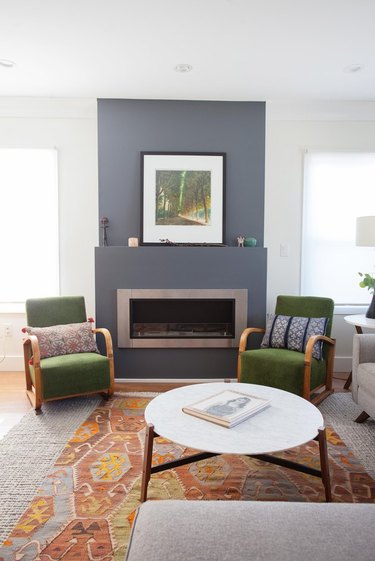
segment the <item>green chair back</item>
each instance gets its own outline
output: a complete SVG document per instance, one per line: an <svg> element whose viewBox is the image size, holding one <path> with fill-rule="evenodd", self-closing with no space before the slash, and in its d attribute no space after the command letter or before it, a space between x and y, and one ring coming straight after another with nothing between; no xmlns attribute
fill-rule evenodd
<svg viewBox="0 0 375 561"><path fill-rule="evenodd" d="M282 315L304 317L325 317L329 319L327 327L326 335L331 336L333 315L334 311L334 301L330 298L307 296L291 296L279 295L277 298L275 310L275 314Z"/></svg>
<svg viewBox="0 0 375 561"><path fill-rule="evenodd" d="M60 325L72 323L82 323L87 321L85 302L84 297L79 296L75 297L55 297L28 299L26 302L26 311L27 325L34 327L48 327L54 325Z"/></svg>

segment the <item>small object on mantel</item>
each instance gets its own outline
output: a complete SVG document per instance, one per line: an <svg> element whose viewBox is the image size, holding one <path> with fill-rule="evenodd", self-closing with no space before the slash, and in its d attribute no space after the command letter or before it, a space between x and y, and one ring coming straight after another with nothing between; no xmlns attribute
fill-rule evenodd
<svg viewBox="0 0 375 561"><path fill-rule="evenodd" d="M101 218L100 219L100 227L102 230L102 246L108 246L107 231L109 221L107 217L103 217Z"/></svg>
<svg viewBox="0 0 375 561"><path fill-rule="evenodd" d="M244 241L244 246L247 247L255 247L257 243L257 240L253 237L246 237Z"/></svg>
<svg viewBox="0 0 375 561"><path fill-rule="evenodd" d="M241 235L237 237L237 243L238 247L244 247L245 237Z"/></svg>
<svg viewBox="0 0 375 561"><path fill-rule="evenodd" d="M137 237L131 237L129 238L128 239L128 247L137 247L139 246L139 242Z"/></svg>
<svg viewBox="0 0 375 561"><path fill-rule="evenodd" d="M179 243L173 242L168 239L160 239L160 242L165 245L171 246L182 247L226 247L226 244L220 243L192 243L188 242L184 243Z"/></svg>

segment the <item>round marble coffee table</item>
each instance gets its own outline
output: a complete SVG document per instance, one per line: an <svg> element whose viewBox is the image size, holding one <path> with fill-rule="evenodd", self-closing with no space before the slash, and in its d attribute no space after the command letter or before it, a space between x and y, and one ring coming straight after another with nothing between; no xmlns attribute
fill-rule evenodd
<svg viewBox="0 0 375 561"><path fill-rule="evenodd" d="M326 437L323 418L319 410L307 400L285 391L269 387L252 384L234 383L207 383L185 386L160 394L149 403L145 411L145 419L147 424L144 452L141 497L141 502L147 501L147 488L151 474L201 460L221 454L236 454L254 456L260 459L322 478L325 489L326 500L330 502L331 496ZM227 389L271 399L271 405L237 425L229 429L184 413L182 407L211 396ZM321 471L306 466L268 455L268 454L292 448L314 439L318 440L320 453ZM161 436L183 446L204 451L197 454L152 467L153 438L157 436Z"/></svg>

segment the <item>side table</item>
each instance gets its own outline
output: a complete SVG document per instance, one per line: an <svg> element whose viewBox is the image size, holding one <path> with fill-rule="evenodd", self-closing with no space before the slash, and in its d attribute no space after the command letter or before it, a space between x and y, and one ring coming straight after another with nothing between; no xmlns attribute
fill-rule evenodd
<svg viewBox="0 0 375 561"><path fill-rule="evenodd" d="M375 319L366 318L365 314L361 315L349 315L344 317L344 321L349 324L354 325L357 333L362 335L363 331L362 327L363 328L375 329ZM352 373L351 371L344 386L345 389L349 389L352 382Z"/></svg>

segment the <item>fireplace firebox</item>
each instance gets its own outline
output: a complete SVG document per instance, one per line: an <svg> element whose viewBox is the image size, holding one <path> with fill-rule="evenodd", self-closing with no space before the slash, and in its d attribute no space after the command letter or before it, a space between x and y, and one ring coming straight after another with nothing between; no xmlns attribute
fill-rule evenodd
<svg viewBox="0 0 375 561"><path fill-rule="evenodd" d="M118 346L131 348L162 347L237 347L242 330L246 327L247 311L247 289L188 289L184 290L136 289L117 289L118 317Z"/></svg>

